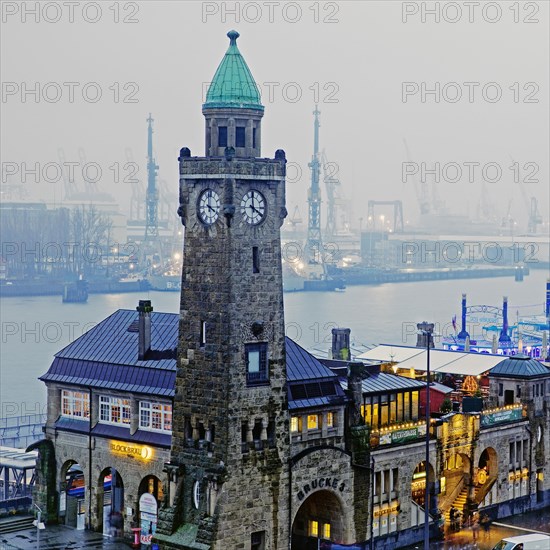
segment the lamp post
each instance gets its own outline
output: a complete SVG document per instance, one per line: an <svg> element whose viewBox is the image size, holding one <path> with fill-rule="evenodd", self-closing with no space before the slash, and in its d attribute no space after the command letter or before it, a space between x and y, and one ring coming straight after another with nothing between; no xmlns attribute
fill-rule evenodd
<svg viewBox="0 0 550 550"><path fill-rule="evenodd" d="M35 525L37 529L37 535L36 548L39 549L40 547L40 531L41 529L45 529L45 526L43 522L41 522L41 518L42 512L41 508L36 504L34 502L34 506L38 509L37 518L37 519L33 521L33 525Z"/></svg>
<svg viewBox="0 0 550 550"><path fill-rule="evenodd" d="M423 338L427 353L427 368L426 372L427 376L426 391L426 429L425 450L426 454L425 463L425 472L426 474L424 512L425 510L424 531L424 550L429 550L429 455L430 433L430 348L433 347L433 336L434 324L425 322L417 323L417 329Z"/></svg>

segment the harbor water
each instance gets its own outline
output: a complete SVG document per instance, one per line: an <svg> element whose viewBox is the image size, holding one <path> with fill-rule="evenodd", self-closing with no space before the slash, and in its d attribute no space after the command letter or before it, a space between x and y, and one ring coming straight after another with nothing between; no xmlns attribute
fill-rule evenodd
<svg viewBox="0 0 550 550"><path fill-rule="evenodd" d="M510 324L514 323L516 316L539 315L543 312L547 271L532 269L531 274L520 284L511 277L488 279L447 280L348 287L345 292L298 292L284 294L286 334L308 349L326 353L330 345L332 327L349 327L352 331L352 340L356 346L383 343L399 345L414 345L416 341L416 323L426 320L435 323L438 334L447 335L453 330L451 321L454 314L460 319L460 302L462 292L468 293L468 305L489 305L500 306L504 295L509 297ZM48 369L54 354L73 340L118 309L135 309L139 299L151 299L155 311L174 312L179 311L179 292L150 291L142 293L90 295L87 303L62 304L60 296L0 298L0 312L2 337L0 361L0 417L19 416L44 412L46 401L45 385L37 379ZM469 327L470 334L479 334L484 320L480 318L475 321L479 325Z"/></svg>

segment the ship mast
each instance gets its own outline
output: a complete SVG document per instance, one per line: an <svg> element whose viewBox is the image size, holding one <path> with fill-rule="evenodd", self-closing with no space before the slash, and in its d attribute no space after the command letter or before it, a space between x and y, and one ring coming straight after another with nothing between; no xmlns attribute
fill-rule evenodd
<svg viewBox="0 0 550 550"><path fill-rule="evenodd" d="M153 157L153 142L152 140L153 130L152 126L153 120L150 113L147 120L148 124L148 149L147 153L148 159L147 163L148 183L146 195L146 218L145 241L156 240L158 237L158 204L157 175L157 171L159 167L156 163Z"/></svg>
<svg viewBox="0 0 550 550"><path fill-rule="evenodd" d="M312 160L308 165L311 169L311 186L308 193L308 203L309 207L308 218L308 230L306 246L306 253L309 263L322 264L322 255L321 226L320 217L321 201L319 181L320 177L319 142L319 116L320 112L316 106L313 112L315 117L314 122L314 148Z"/></svg>

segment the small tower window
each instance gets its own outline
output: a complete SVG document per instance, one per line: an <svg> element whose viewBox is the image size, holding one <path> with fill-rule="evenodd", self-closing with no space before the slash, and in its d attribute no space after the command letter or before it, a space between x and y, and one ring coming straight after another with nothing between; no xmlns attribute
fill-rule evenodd
<svg viewBox="0 0 550 550"><path fill-rule="evenodd" d="M236 147L245 147L245 127L236 127Z"/></svg>
<svg viewBox="0 0 550 550"><path fill-rule="evenodd" d="M256 128L253 128L252 131L252 148L256 149Z"/></svg>
<svg viewBox="0 0 550 550"><path fill-rule="evenodd" d="M253 385L262 384L268 381L267 356L267 343L260 343L258 344L246 344L245 347L247 371L247 385Z"/></svg>
<svg viewBox="0 0 550 550"><path fill-rule="evenodd" d="M253 246L255 247L252 247L253 273L260 273L260 271L259 250L257 246Z"/></svg>
<svg viewBox="0 0 550 550"><path fill-rule="evenodd" d="M265 531L258 531L260 532L256 532L252 533L251 538L251 550L264 550L265 548Z"/></svg>
<svg viewBox="0 0 550 550"><path fill-rule="evenodd" d="M206 343L206 321L201 321L200 330L200 347L204 347Z"/></svg>
<svg viewBox="0 0 550 550"><path fill-rule="evenodd" d="M225 126L220 126L218 129L218 146L221 147L227 147L228 144L227 139L227 127Z"/></svg>

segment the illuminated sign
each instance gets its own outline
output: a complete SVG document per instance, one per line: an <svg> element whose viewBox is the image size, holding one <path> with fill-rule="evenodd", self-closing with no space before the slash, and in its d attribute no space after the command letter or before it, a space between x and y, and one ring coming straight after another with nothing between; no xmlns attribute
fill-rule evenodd
<svg viewBox="0 0 550 550"><path fill-rule="evenodd" d="M522 407L515 407L517 408L512 408L490 411L492 412L483 412L481 416L481 426L488 426L503 422L507 422L522 419Z"/></svg>
<svg viewBox="0 0 550 550"><path fill-rule="evenodd" d="M425 436L426 432L426 427L424 423L410 428L399 429L381 434L379 443L380 445L391 444L398 444L417 439L420 437Z"/></svg>
<svg viewBox="0 0 550 550"><path fill-rule="evenodd" d="M110 449L112 453L117 454L122 454L130 457L134 457L143 460L150 460L153 456L153 450L150 446L138 445L120 441L110 441Z"/></svg>
<svg viewBox="0 0 550 550"><path fill-rule="evenodd" d="M484 485L486 483L487 479L487 473L484 469L480 469L478 472L477 477L478 482L480 485Z"/></svg>
<svg viewBox="0 0 550 550"><path fill-rule="evenodd" d="M380 509L376 509L372 512L374 517L378 517L389 514L395 514L399 512L400 510L400 506L398 502L394 502L391 506Z"/></svg>

